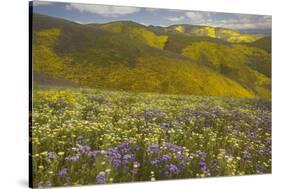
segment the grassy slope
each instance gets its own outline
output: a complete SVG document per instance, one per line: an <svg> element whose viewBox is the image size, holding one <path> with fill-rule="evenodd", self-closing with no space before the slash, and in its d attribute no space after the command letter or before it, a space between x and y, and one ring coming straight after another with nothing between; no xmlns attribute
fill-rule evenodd
<svg viewBox="0 0 281 189"><path fill-rule="evenodd" d="M118 21L109 23L105 24L99 25L97 27L105 30L123 34L127 36L132 39L140 41L144 43L149 46L156 48L163 49L168 38L168 36L166 35L157 35L154 33L150 31L144 26L134 22L128 21Z"/></svg>
<svg viewBox="0 0 281 189"><path fill-rule="evenodd" d="M34 38L33 42L34 70L39 73L44 73L51 76L68 80L83 86L125 90L156 92L199 95L227 96L250 97L260 93L256 93L252 90L247 89L237 82L227 77L213 69L195 63L188 58L166 50L160 50L164 44L155 43L155 39L162 39L163 35L158 35L148 30L140 32L141 35L131 35L120 33L116 31L108 31L108 28L104 29L100 29L96 27L82 25L55 18L39 15L34 15ZM150 33L148 38L144 39L146 32ZM152 44L158 46L154 49ZM268 96L263 94L260 96Z"/></svg>
<svg viewBox="0 0 281 189"><path fill-rule="evenodd" d="M219 28L208 26L199 26L184 24L180 25L176 25L170 26L168 27L170 31L175 31L186 34L189 36L202 36L215 38L224 40L230 42L240 43L241 42L253 42L261 38L263 36L258 35L254 35L242 34L236 31L229 29L223 28Z"/></svg>
<svg viewBox="0 0 281 189"><path fill-rule="evenodd" d="M245 45L235 45L229 46L221 44L211 42L207 42L197 42L192 44L188 46L182 50L182 54L186 56L191 57L199 63L208 66L217 71L236 81L245 87L257 94L261 96L271 96L270 86L271 80L270 78L271 72L270 55L264 51L260 49L254 47L250 47Z"/></svg>
<svg viewBox="0 0 281 189"><path fill-rule="evenodd" d="M269 53L271 53L271 45L272 47L271 42L271 37L265 37L260 39L256 41L253 41L255 42L248 44L255 47L260 48L268 52Z"/></svg>
<svg viewBox="0 0 281 189"><path fill-rule="evenodd" d="M271 54L256 46L251 43L230 43L223 40L210 37L205 37L187 36L183 33L173 32L168 33L169 39L164 49L181 54L193 60L199 64L204 65L215 70L231 79L236 81L246 88L261 96L265 96L269 97L271 93L270 85L271 81Z"/></svg>

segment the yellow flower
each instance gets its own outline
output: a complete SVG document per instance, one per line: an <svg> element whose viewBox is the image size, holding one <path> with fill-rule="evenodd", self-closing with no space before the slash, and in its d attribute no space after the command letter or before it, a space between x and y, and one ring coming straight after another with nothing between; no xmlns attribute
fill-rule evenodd
<svg viewBox="0 0 281 189"><path fill-rule="evenodd" d="M41 170L45 169L44 168L43 164L42 166L41 164L38 168Z"/></svg>
<svg viewBox="0 0 281 189"><path fill-rule="evenodd" d="M111 169L106 169L105 172L109 173L110 171L111 173Z"/></svg>
<svg viewBox="0 0 281 189"><path fill-rule="evenodd" d="M63 156L64 154L64 152L58 152L59 157L60 156Z"/></svg>
<svg viewBox="0 0 281 189"><path fill-rule="evenodd" d="M45 156L49 153L46 151L44 152L42 152L41 155Z"/></svg>

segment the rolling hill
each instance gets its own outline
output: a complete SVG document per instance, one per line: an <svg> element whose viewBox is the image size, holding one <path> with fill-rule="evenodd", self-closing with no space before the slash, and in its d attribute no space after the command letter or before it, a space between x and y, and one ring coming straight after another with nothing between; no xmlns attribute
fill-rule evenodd
<svg viewBox="0 0 281 189"><path fill-rule="evenodd" d="M180 25L174 25L167 27L168 31L175 31L186 34L186 35L191 36L202 36L215 38L224 40L230 42L240 43L241 42L253 42L263 37L261 36L263 35L259 35L241 34L240 32L225 28L206 26L199 26L186 24L182 24Z"/></svg>
<svg viewBox="0 0 281 189"><path fill-rule="evenodd" d="M251 43L248 44L251 45L255 47L260 48L268 52L269 53L271 53L271 45L272 47L271 41L271 37L264 37L260 39Z"/></svg>
<svg viewBox="0 0 281 189"><path fill-rule="evenodd" d="M63 84L68 82L75 86L134 91L155 92L174 94L182 94L216 96L255 97L269 97L271 93L270 85L271 81L271 54L258 46L241 44L234 40L235 44L231 42L232 37L225 37L220 33L221 38L210 35L191 35L181 31L173 30L169 27L159 29L148 27L129 21L121 21L102 24L92 24L84 25L61 19L34 13L33 20L33 38L32 42L33 58L33 70L35 74L36 83L45 83L39 80L54 78ZM258 36L251 36L251 41Z"/></svg>
<svg viewBox="0 0 281 189"><path fill-rule="evenodd" d="M117 21L115 22L111 22L106 24L96 25L97 24L93 25L92 26L112 32L121 33L135 40L137 40L144 43L149 46L161 49L163 49L168 38L168 36L166 35L157 35L154 33L150 31L144 26L140 24L130 21Z"/></svg>

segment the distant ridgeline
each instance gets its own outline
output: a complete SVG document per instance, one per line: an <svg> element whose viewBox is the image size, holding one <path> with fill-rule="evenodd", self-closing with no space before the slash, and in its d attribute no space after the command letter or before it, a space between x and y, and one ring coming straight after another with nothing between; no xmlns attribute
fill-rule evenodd
<svg viewBox="0 0 281 189"><path fill-rule="evenodd" d="M260 35L243 34L229 29L205 26L183 25L175 25L167 27L146 26L129 21L120 21L103 24L90 24L84 25L61 19L37 14L33 15L33 67L35 84L56 85L56 82L63 85L143 92L153 92L173 94L180 94L214 96L255 97L271 97L271 37L264 37Z"/></svg>

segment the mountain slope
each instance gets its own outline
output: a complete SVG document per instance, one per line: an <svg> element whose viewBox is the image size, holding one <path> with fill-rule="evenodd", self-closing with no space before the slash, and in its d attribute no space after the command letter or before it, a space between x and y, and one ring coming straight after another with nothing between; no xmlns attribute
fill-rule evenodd
<svg viewBox="0 0 281 189"><path fill-rule="evenodd" d="M168 50L162 50L169 41L169 37L168 33L162 35L152 31L144 26L126 22L116 25L122 25L122 32L115 27L116 23L112 23L109 25L83 25L52 17L35 14L34 19L33 48L33 68L36 73L70 82L76 85L88 87L103 88L121 90L170 93L175 94L207 95L216 96L229 96L242 97L267 96L256 92L256 91L205 65L198 64L194 57L183 54L172 52ZM141 33L133 32L141 28ZM162 41L164 35L165 39Z"/></svg>
<svg viewBox="0 0 281 189"><path fill-rule="evenodd" d="M208 67L239 83L244 87L252 91L259 96L265 96L269 97L271 94L271 54L264 50L267 46L260 42L263 38L257 41L260 44L255 46L256 42L251 43L231 43L224 40L205 36L187 36L186 34L178 32L170 32L164 31L167 29L160 27L149 27L153 30L160 34L167 32L168 38L167 42L164 49L176 53L181 54L189 58L198 64ZM270 40L270 38L266 38L267 44Z"/></svg>
<svg viewBox="0 0 281 189"><path fill-rule="evenodd" d="M268 52L269 53L271 53L271 45L272 47L271 41L271 37L264 37L260 39L251 43L249 43L249 45L259 48L260 48Z"/></svg>
<svg viewBox="0 0 281 189"><path fill-rule="evenodd" d="M206 26L199 26L184 24L180 24L182 25L173 25L168 27L169 31L175 31L186 34L189 36L202 36L215 38L224 40L230 42L240 43L241 42L253 42L263 37L259 35L256 35L242 34L236 31L229 29L216 27Z"/></svg>
<svg viewBox="0 0 281 189"><path fill-rule="evenodd" d="M270 87L271 81L270 77L271 73L271 62L270 55L266 52L260 49L254 47L250 47L246 45L235 44L231 46L212 42L195 42L188 46L182 49L182 54L193 59L199 64L207 66L236 81L246 88L261 96L270 96L271 94Z"/></svg>
<svg viewBox="0 0 281 189"><path fill-rule="evenodd" d="M137 40L143 42L149 46L161 49L163 49L168 38L168 36L164 35L157 35L154 33L150 31L144 26L140 24L130 21L115 21L117 22L112 22L104 24L98 25L92 25L94 26L109 31L119 33L121 33L128 36L129 38Z"/></svg>

